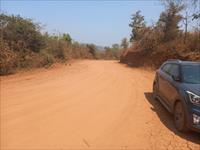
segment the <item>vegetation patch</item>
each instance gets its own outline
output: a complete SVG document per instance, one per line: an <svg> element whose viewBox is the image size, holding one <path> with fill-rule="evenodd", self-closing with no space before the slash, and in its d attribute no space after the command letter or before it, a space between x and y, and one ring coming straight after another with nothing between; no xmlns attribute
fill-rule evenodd
<svg viewBox="0 0 200 150"><path fill-rule="evenodd" d="M175 0L174 1L166 0L165 3L165 10L160 14L160 18L156 23L151 26L147 26L144 18L139 11L132 15L131 22L129 26L132 28L132 32L130 40L131 42L131 47L124 50L121 56L121 62L124 63L131 64L135 66L150 66L156 68L162 64L162 63L168 59L172 59L191 60L200 61L200 33L199 24L188 31L188 20L194 21L198 22L200 18L198 14L199 13L195 13L189 17L187 13L185 4ZM179 25L182 20L185 26L182 29ZM184 9L186 12L186 16L183 16Z"/></svg>

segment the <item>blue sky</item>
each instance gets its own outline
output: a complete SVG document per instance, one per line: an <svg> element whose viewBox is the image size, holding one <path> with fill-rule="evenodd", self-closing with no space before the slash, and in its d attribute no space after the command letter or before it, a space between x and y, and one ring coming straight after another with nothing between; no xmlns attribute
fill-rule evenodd
<svg viewBox="0 0 200 150"><path fill-rule="evenodd" d="M51 33L69 33L73 39L78 41L82 43L93 43L97 45L106 46L110 46L115 43L120 43L121 39L125 37L129 38L130 36L131 30L129 26L131 15L138 10L141 10L144 16L147 23L151 24L156 21L159 17L160 12L163 11L163 7L159 1L149 0L125 1L104 1L70 1L64 0L56 1L50 0L52 1L43 0L45 1L32 0L34 1L16 0L11 0L7 1L3 0L5 1L1 1L1 10L9 14L21 15L22 17L31 18L35 22L39 22L46 26L42 29Z"/></svg>

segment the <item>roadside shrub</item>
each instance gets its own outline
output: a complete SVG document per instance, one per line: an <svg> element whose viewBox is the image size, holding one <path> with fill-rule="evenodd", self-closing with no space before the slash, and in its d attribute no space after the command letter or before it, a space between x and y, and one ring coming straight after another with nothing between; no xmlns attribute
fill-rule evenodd
<svg viewBox="0 0 200 150"><path fill-rule="evenodd" d="M32 22L32 20L23 18L19 16L0 14L0 33L1 39L0 48L0 75L8 74L13 73L18 69L23 68L30 68L48 66L55 62L63 62L73 58L77 59L82 58L95 58L96 51L95 46L91 47L86 46L85 44L81 44L77 42L72 42L72 39L69 34L62 34L61 36L49 35L48 33L42 34L40 31L41 26L37 23Z"/></svg>
<svg viewBox="0 0 200 150"><path fill-rule="evenodd" d="M131 39L134 39L130 48L123 52L122 56L120 58L120 62L130 64L134 64L134 66L150 66L156 68L162 64L165 60L172 59L191 60L200 61L200 40L199 36L200 31L198 27L193 30L187 30L187 27L185 23L185 30L182 30L179 26L180 21L184 19L181 12L185 6L180 3L176 3L176 1L166 1L166 8L160 15L159 20L155 24L151 26L143 25L139 24L140 28L143 32L142 36L139 39L134 37L135 32L138 26L132 26L132 32ZM144 23L144 19L142 15L140 15L135 18L132 18L131 22L134 23L139 19L143 19L142 24Z"/></svg>
<svg viewBox="0 0 200 150"><path fill-rule="evenodd" d="M54 59L53 55L45 51L42 51L41 54L42 59L41 66L49 66L54 63L55 60Z"/></svg>
<svg viewBox="0 0 200 150"><path fill-rule="evenodd" d="M200 53L200 31L196 30L193 32L188 34L187 36L188 36L185 44L186 46L186 51L190 51Z"/></svg>
<svg viewBox="0 0 200 150"><path fill-rule="evenodd" d="M16 61L17 55L9 48L7 43L0 42L0 49L1 47L0 52L0 75L9 74L14 72L16 67Z"/></svg>
<svg viewBox="0 0 200 150"><path fill-rule="evenodd" d="M45 46L45 42L43 37L41 33L40 32L40 28L39 24L35 23L32 22L32 20L23 18L18 15L19 16L12 16L14 15L9 16L4 14L0 14L1 25L0 29L1 35L3 40L6 41L9 47L12 47L12 50L16 51L20 51L24 50L25 51L29 50L35 52L39 52L41 48L42 48Z"/></svg>

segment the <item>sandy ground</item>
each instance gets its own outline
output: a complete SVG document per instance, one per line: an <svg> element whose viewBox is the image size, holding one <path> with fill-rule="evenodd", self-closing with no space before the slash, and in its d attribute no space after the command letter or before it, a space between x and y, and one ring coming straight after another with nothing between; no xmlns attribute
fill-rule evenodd
<svg viewBox="0 0 200 150"><path fill-rule="evenodd" d="M150 71L145 71L144 69L130 68L115 61L104 61L85 60L74 62L71 66L59 66L48 69L36 69L38 70L1 77L1 115L1 149L96 149L175 149L179 150L184 149L189 149L200 150L200 134L192 132L183 134L176 131L173 124L172 117L163 107L158 101L153 100L151 92L154 73Z"/></svg>

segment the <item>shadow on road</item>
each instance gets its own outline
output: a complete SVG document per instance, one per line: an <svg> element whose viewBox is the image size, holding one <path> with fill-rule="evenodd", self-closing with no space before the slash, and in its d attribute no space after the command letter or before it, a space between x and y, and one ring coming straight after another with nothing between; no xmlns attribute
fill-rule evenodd
<svg viewBox="0 0 200 150"><path fill-rule="evenodd" d="M158 100L154 100L153 98L153 94L151 92L147 92L143 94L145 95L145 96L148 101L152 106L152 111L156 112L157 115L161 121L166 127L177 135L187 140L195 143L200 144L200 134L192 131L185 133L178 132L175 128L173 122L173 117L164 107Z"/></svg>

